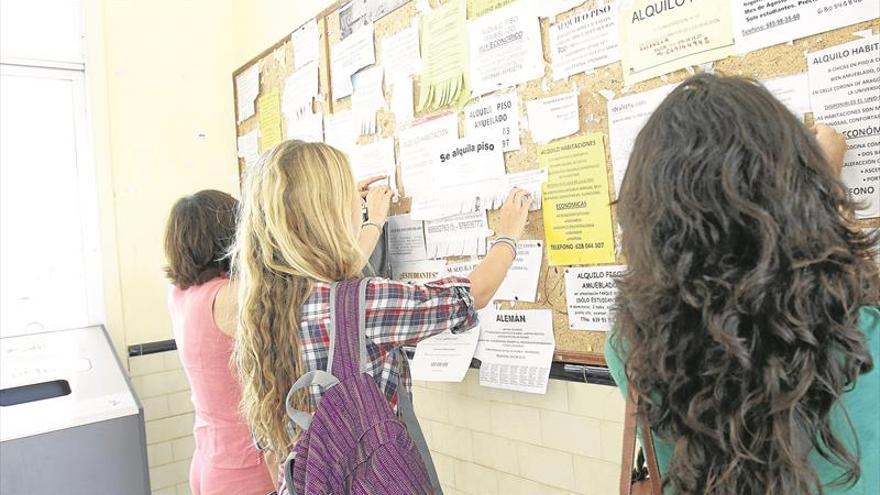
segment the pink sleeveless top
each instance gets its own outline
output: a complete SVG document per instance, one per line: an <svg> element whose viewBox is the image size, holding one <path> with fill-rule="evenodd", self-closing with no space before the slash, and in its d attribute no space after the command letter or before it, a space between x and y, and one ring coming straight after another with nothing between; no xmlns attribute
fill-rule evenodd
<svg viewBox="0 0 880 495"><path fill-rule="evenodd" d="M241 397L240 385L233 374L229 365L234 339L222 333L215 323L213 316L213 303L218 292L229 280L224 277L218 277L200 285L183 290L173 286L168 300L174 334L183 366L190 383L195 413L194 433L196 446L195 457L212 468L237 469L258 467L265 472L262 455L254 446L250 430L239 414L239 404Z"/></svg>

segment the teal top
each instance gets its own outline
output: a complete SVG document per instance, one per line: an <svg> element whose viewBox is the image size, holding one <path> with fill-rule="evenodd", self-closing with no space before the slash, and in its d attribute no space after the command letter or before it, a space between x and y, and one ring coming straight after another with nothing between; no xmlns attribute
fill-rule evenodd
<svg viewBox="0 0 880 495"><path fill-rule="evenodd" d="M858 451L862 475L854 486L829 485L842 474L842 470L830 463L815 452L811 457L820 479L826 486L826 495L880 495L880 307L867 306L860 309L860 328L865 333L868 346L875 367L868 373L860 376L850 391L843 393L842 398L832 412L832 427L837 435L845 442L850 452ZM611 333L606 340L605 354L609 370L619 387L626 398L626 384L623 361L611 344L615 334ZM661 440L655 435L654 440L656 456L662 474L667 470L673 451L672 443ZM858 443L853 439L853 430L849 427L845 412L849 415Z"/></svg>

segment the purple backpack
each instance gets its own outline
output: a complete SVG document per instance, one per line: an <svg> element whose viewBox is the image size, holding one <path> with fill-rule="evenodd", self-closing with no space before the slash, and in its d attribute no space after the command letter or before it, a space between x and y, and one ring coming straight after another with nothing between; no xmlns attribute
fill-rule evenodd
<svg viewBox="0 0 880 495"><path fill-rule="evenodd" d="M395 416L391 407L371 376L364 372L367 361L364 309L367 279L345 281L333 284L330 297L330 346L327 370L306 372L291 388L287 397L287 411L292 423L304 430L283 466L283 476L279 494L300 495L401 495L442 494L427 447L412 409L409 393L402 385L398 387L400 419ZM290 407L291 396L297 391L311 386L321 387L323 394L313 415ZM401 352L402 364L407 363Z"/></svg>

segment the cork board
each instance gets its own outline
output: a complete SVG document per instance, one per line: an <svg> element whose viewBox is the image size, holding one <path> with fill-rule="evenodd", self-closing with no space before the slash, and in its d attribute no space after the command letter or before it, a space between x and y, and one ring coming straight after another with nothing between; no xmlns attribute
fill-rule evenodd
<svg viewBox="0 0 880 495"><path fill-rule="evenodd" d="M525 113L525 101L577 90L580 109L580 126L578 135L596 132L604 134L609 186L613 188L610 163L609 132L605 98L598 91L611 89L617 97L650 90L666 84L682 81L701 68L684 69L625 88L620 62L601 67L591 72L556 81L551 78L549 62L549 20L541 19L541 25L546 73L543 78L496 92L516 91L520 104L521 150L505 153L507 172L517 172L537 168L537 149L531 138ZM807 66L805 54L853 40L853 32L868 29L880 30L880 19L869 21L742 55L734 56L713 63L717 74L749 76L758 80L806 72ZM549 267L545 256L541 269L537 303L511 302L501 304L505 309L552 309L556 344L554 360L570 363L589 364L604 364L603 350L606 334L602 332L574 331L569 328L565 294L564 267ZM322 105L326 114L351 108L350 96L334 102L329 94L329 48L340 41L339 4L327 9L318 24L324 31L325 50L321 67L321 88L325 95ZM390 36L408 27L419 14L416 1L411 1L375 22L376 63L381 63L382 42ZM287 73L273 58L273 54L264 52L257 60L264 64L261 68L261 93L274 84L282 83ZM381 138L395 138L395 115L385 110L377 113L378 130L375 136L361 136L360 143L366 143ZM542 212L531 212L524 239L543 239ZM464 120L460 109L446 109L432 113L416 113L416 120L459 110L460 131ZM589 0L582 6L558 16L556 21L562 21L582 10L595 5L595 0ZM392 209L392 215L409 212L409 199L403 198ZM239 126L239 135L256 125L256 116ZM880 218L860 221L862 227L880 228ZM489 211L490 226L494 226L498 216L498 211ZM418 101L419 82L416 74L414 100ZM443 1L433 0L429 4L434 8ZM616 211L612 207L612 217L616 226ZM386 92L386 102L391 97Z"/></svg>
<svg viewBox="0 0 880 495"><path fill-rule="evenodd" d="M265 50L259 55L238 69L233 74L233 84L236 114L236 136L239 137L251 131L259 128L259 106L255 104L255 113L244 121L238 122L237 88L235 88L235 77L242 72L256 64L260 66L260 96L277 89L279 94L283 93L286 78L293 74L295 66L293 44L289 35ZM319 74L318 97L314 101L312 110L316 112L330 113L328 104L329 98L329 53L326 47L326 27L323 15L318 18L319 51L318 70ZM282 117L282 136L287 136L286 121ZM239 172L243 171L245 166L244 160L239 158Z"/></svg>

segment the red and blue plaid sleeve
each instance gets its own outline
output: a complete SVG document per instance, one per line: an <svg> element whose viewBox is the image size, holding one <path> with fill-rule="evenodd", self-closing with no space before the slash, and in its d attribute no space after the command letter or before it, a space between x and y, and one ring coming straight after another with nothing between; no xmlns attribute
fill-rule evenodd
<svg viewBox="0 0 880 495"><path fill-rule="evenodd" d="M476 326L478 322L476 310L468 279L459 277L450 277L420 285L413 285L385 279L371 279L367 287L366 302L366 336L385 352L402 345L414 345L422 340L447 330L457 333L468 330Z"/></svg>

